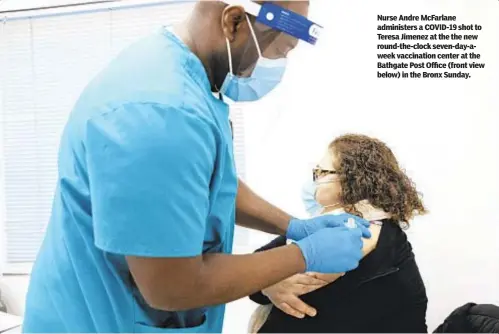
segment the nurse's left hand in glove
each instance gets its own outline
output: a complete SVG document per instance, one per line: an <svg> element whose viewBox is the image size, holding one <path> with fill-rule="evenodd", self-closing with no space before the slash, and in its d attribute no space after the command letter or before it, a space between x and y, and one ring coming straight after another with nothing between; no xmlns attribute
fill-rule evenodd
<svg viewBox="0 0 499 334"><path fill-rule="evenodd" d="M302 220L294 218L290 221L286 234L286 238L297 241L300 240L316 232L321 229L331 227L341 227L346 225L349 219L353 219L356 224L360 229L362 233L362 237L367 238L371 238L371 233L369 230L370 223L364 219L357 216L346 214L332 215L326 215L315 217L310 219Z"/></svg>

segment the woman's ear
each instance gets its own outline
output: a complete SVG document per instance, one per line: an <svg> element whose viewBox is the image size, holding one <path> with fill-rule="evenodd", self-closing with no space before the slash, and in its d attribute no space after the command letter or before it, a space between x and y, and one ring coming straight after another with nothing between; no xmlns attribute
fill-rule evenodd
<svg viewBox="0 0 499 334"><path fill-rule="evenodd" d="M246 30L248 29L247 24L246 18L246 14L244 8L240 6L227 6L222 13L222 28L224 36L228 39L230 43L234 43L238 38L242 38L246 39L248 34Z"/></svg>

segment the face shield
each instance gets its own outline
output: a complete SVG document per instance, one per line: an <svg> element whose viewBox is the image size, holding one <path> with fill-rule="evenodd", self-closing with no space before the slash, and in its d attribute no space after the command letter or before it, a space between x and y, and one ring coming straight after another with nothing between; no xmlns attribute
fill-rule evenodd
<svg viewBox="0 0 499 334"><path fill-rule="evenodd" d="M258 100L274 89L281 81L285 71L288 57L296 48L301 40L312 46L316 44L323 28L314 23L304 16L275 4L267 2L261 5L248 0L223 0L223 2L231 5L244 7L246 14L246 18L250 32L250 36L243 51L238 54L239 58L237 64L233 61L233 51L227 39L227 46L229 62L229 72L220 91L232 100L244 102Z"/></svg>

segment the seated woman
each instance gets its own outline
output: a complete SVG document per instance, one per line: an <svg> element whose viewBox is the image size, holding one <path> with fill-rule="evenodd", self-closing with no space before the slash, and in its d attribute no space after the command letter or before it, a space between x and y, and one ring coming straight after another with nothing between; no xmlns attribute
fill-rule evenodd
<svg viewBox="0 0 499 334"><path fill-rule="evenodd" d="M260 306L253 315L250 326L250 332L273 333L297 332L304 333L308 332L405 333L427 333L426 318L427 300L426 291L410 244L403 229L415 215L426 214L425 209L413 183L401 169L391 150L381 141L361 135L345 135L334 140L329 146L326 154L318 166L313 171L313 181L305 187L303 201L312 215L345 212L358 215L371 222L372 237L364 240L364 256L358 268L345 274L329 275L310 273L296 275L249 297L254 301L265 306ZM301 301L315 308L316 314L302 317L291 307L293 298L297 300L300 295ZM285 245L287 241L284 237L279 237L257 251ZM313 285L307 284L312 279Z"/></svg>

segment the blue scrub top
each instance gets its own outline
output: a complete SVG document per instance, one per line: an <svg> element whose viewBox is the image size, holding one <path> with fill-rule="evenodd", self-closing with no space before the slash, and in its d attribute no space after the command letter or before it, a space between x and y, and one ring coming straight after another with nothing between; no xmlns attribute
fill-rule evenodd
<svg viewBox="0 0 499 334"><path fill-rule="evenodd" d="M163 28L157 33L141 40L126 49L101 72L85 89L71 113L62 138L59 155L59 175L51 217L43 244L33 269L27 299L23 332L222 332L224 305L181 312L165 312L150 308L141 296L133 282L125 259L126 255L150 257L190 257L212 252L230 253L233 242L237 180L234 162L228 105L213 96L205 70L200 61L179 39Z"/></svg>

